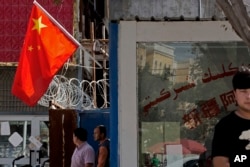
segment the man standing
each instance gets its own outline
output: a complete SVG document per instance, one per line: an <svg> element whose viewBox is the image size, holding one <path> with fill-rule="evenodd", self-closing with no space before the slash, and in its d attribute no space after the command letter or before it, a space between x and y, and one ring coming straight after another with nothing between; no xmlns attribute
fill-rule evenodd
<svg viewBox="0 0 250 167"><path fill-rule="evenodd" d="M99 167L109 167L110 165L110 146L109 148L110 143L109 139L106 136L106 127L102 125L98 125L94 130L94 140L99 142L99 147L97 152L96 161L96 166Z"/></svg>
<svg viewBox="0 0 250 167"><path fill-rule="evenodd" d="M234 76L232 81L234 94L238 107L236 111L232 111L225 117L220 120L215 127L214 133L214 137L212 143L212 161L214 167L250 167L250 143L249 145L250 137L250 69L247 67L241 67L237 73Z"/></svg>
<svg viewBox="0 0 250 167"><path fill-rule="evenodd" d="M87 142L87 133L86 129L82 128L77 128L74 130L73 137L73 141L76 146L76 147L72 156L71 161L71 167L94 167L95 159L95 153L93 148Z"/></svg>

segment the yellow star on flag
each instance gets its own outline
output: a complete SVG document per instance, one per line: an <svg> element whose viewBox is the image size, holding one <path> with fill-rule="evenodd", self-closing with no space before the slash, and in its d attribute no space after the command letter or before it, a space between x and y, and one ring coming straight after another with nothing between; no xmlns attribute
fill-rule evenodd
<svg viewBox="0 0 250 167"><path fill-rule="evenodd" d="M32 45L31 47L30 45L28 48L29 51L32 51L33 49Z"/></svg>
<svg viewBox="0 0 250 167"><path fill-rule="evenodd" d="M42 16L41 16L37 19L32 19L34 23L34 25L32 29L33 30L37 30L40 35L40 33L42 28L48 27L46 25L42 23Z"/></svg>

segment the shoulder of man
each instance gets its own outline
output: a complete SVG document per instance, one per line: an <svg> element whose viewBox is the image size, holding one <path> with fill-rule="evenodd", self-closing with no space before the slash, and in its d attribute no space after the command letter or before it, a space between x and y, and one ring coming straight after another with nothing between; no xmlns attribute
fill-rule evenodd
<svg viewBox="0 0 250 167"><path fill-rule="evenodd" d="M101 146L105 147L109 147L110 143L110 140L109 139L105 140L102 144L101 142L100 147L103 147Z"/></svg>

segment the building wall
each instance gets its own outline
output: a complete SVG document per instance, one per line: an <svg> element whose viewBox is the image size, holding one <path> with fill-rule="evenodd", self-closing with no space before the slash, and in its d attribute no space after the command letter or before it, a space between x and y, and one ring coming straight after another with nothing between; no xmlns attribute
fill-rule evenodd
<svg viewBox="0 0 250 167"><path fill-rule="evenodd" d="M115 76L119 76L117 82L115 81L111 90L111 94L117 94L117 90L112 90L117 87L119 94L113 98L120 100L113 100L111 107L111 125L118 124L118 130L116 126L111 127L111 154L113 165L122 167L131 166L139 166L138 147L138 132L141 133L138 124L138 115L137 111L138 107L137 99L136 68L136 54L146 55L144 48L136 53L136 42L178 41L220 41L241 40L234 32L228 22L219 22L225 20L223 13L218 7L215 2L217 0L153 0L139 0L135 1L131 0L109 0L109 13L106 17L111 21L118 21L119 30L118 35L114 33L110 37L119 36L118 41L111 43L111 47L118 45L118 53L111 56L114 60L118 59L118 62L111 63L111 67L118 67L118 69L111 69L111 75ZM189 73L189 69L176 71L179 76L180 72L184 77L175 78L180 82L192 79L186 77ZM145 58L142 56L141 66L145 65ZM225 24L229 31L225 31L222 25ZM178 64L181 68L185 67L185 64ZM178 69L178 65L174 62L173 66ZM202 22L212 20L218 20L214 22ZM250 0L245 0L246 4ZM154 22L159 20L164 22ZM167 22L169 21L179 21L177 22ZM116 30L116 25L112 25L115 27Z"/></svg>
<svg viewBox="0 0 250 167"><path fill-rule="evenodd" d="M157 20L164 20L170 19L179 20L181 16L186 19L194 20L198 18L206 20L211 20L212 18L223 19L224 17L222 13L219 9L214 0L184 0L186 1L180 0L139 0L135 1L131 0L110 0L110 14L110 20L121 20L119 19L128 20L133 20L137 19L144 20L149 20L153 18Z"/></svg>
<svg viewBox="0 0 250 167"><path fill-rule="evenodd" d="M33 0L22 0L14 1L4 0L6 1L1 1L0 10L2 12L0 16L0 62L18 62L21 46L22 48L23 41L26 33L27 25L31 11L32 3L33 5ZM71 33L73 32L73 2L75 1L69 0L64 0L56 6L55 2L57 1L47 0L37 0L58 22L62 24L63 27Z"/></svg>

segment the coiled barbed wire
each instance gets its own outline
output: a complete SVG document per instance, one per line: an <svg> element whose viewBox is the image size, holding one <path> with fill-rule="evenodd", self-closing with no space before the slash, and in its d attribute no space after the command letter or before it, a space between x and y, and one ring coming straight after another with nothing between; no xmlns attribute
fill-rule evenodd
<svg viewBox="0 0 250 167"><path fill-rule="evenodd" d="M69 79L61 75L55 75L48 88L46 92L43 96L39 101L38 103L43 106L48 107L49 107L49 102L52 101L56 102L56 103L65 108L70 109L85 110L89 110L98 108L98 107L94 105L93 98L93 91L98 90L99 94L99 97L103 99L103 103L100 108L105 108L107 107L109 103L107 99L107 89L109 86L108 81L107 79L103 79L96 81L92 81L90 82L86 80L79 81L77 78L71 78Z"/></svg>

